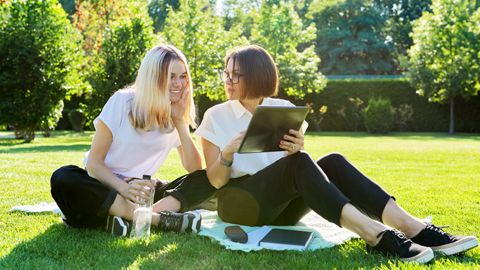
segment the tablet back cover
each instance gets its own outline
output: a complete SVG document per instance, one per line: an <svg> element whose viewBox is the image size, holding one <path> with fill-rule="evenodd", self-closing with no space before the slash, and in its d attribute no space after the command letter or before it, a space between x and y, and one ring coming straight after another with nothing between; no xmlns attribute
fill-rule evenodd
<svg viewBox="0 0 480 270"><path fill-rule="evenodd" d="M285 134L289 134L289 129L299 130L301 127L305 119L308 112L308 107L276 106L257 106L251 121L250 122L244 137L239 148L238 153L255 153L262 152L285 151L285 150L279 147L280 142Z"/></svg>

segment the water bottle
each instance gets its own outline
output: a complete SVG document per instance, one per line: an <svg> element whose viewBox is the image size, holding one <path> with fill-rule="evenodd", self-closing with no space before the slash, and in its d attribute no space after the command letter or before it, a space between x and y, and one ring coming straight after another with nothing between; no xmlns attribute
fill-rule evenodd
<svg viewBox="0 0 480 270"><path fill-rule="evenodd" d="M151 190L150 188L145 186L144 188L151 191L151 200L146 200L140 197L136 197L141 201L146 203L142 205L140 204L136 204L136 209L134 212L133 222L132 226L131 237L133 239L140 239L144 238L148 239L150 235L151 220L152 214L154 194L155 190ZM143 180L149 180L151 179L150 175L143 175Z"/></svg>

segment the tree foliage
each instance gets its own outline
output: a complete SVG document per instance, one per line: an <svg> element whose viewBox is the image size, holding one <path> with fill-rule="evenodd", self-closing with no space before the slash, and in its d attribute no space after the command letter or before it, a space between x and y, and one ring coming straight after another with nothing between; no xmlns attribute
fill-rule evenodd
<svg viewBox="0 0 480 270"><path fill-rule="evenodd" d="M411 35L413 24L417 19L421 17L424 12L431 12L431 7L432 0L374 0L373 3L379 8L382 15L383 16L387 17L385 28L385 32L390 36L398 54L404 56L407 54L407 50L413 45L413 41Z"/></svg>
<svg viewBox="0 0 480 270"><path fill-rule="evenodd" d="M318 70L319 57L315 53L315 49L314 44L299 52L298 47L302 44L306 44L312 41L315 37L316 28L313 23L306 27L303 24L295 10L293 4L289 2L269 1L265 0L255 17L255 25L252 31L251 41L262 45L272 56L276 62L280 74L280 91L288 95L301 99L307 94L321 91L326 86L326 79Z"/></svg>
<svg viewBox="0 0 480 270"><path fill-rule="evenodd" d="M131 19L141 16L148 18L146 11L146 7L140 2L124 0L78 0L76 3L76 12L73 16L73 26L81 32L84 39L83 48L84 54L86 59L83 67L89 80L91 74L97 73L98 66L103 64L103 60L100 56L101 48L104 38L108 36L107 32L123 24L129 23Z"/></svg>
<svg viewBox="0 0 480 270"><path fill-rule="evenodd" d="M458 96L467 100L473 95L477 95L480 88L480 43L480 10L475 8L475 1L463 0L450 1L444 0L434 0L432 5L433 13L425 13L415 24L413 30L413 38L414 44L409 51L408 76L414 86L418 89L417 93L428 98L432 102L450 102L450 134L454 134L454 99Z"/></svg>
<svg viewBox="0 0 480 270"><path fill-rule="evenodd" d="M0 71L0 95L3 99L0 103L0 124L12 124L16 129L24 131L26 141L34 140L36 128L52 128L57 121L63 107L62 101L66 95L81 92L83 85L79 77L83 74L77 73L82 54L80 45L81 37L71 26L66 14L59 3L55 0L45 1L15 1L3 7L7 18L0 26Z"/></svg>
<svg viewBox="0 0 480 270"><path fill-rule="evenodd" d="M101 46L100 57L105 60L101 64L98 70L91 78L91 83L93 90L87 94L86 101L88 105L87 116L91 125L91 120L98 116L104 105L115 91L120 89L135 82L135 79L142 60L145 54L153 45L155 38L153 34L153 29L148 21L140 17L120 25L109 31Z"/></svg>
<svg viewBox="0 0 480 270"><path fill-rule="evenodd" d="M395 57L393 57L394 47L392 42L388 39L384 29L386 21L386 17L382 15L379 8L368 1L358 0L334 0L326 1L316 0L310 6L310 13L307 15L314 21L317 26L316 41L316 52L322 60L318 68L325 74L334 75L360 75L383 74L392 74L395 70Z"/></svg>
<svg viewBox="0 0 480 270"><path fill-rule="evenodd" d="M169 11L173 10L177 11L180 6L180 0L151 0L148 4L148 15L152 18L153 22L154 32L162 32L164 29L166 19L168 15Z"/></svg>
<svg viewBox="0 0 480 270"><path fill-rule="evenodd" d="M206 0L200 1L194 1L180 0L181 5L178 11L172 10L169 12L163 34L166 41L183 51L189 62L192 78L193 88L199 94L206 94L211 100L224 100L223 87L223 83L219 78L217 70L223 68L223 59L229 49L246 43L246 39L240 37L241 31L238 27L234 27L227 31L224 30L220 18L213 15L213 10L210 2Z"/></svg>

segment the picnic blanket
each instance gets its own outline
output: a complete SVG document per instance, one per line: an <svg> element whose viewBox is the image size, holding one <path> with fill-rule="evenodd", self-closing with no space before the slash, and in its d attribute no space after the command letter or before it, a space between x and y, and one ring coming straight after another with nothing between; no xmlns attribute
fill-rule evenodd
<svg viewBox="0 0 480 270"><path fill-rule="evenodd" d="M314 239L307 250L313 250L331 247L345 242L353 238L358 238L359 236L348 230L341 228L334 224L327 221L314 212L312 210L294 226L267 226L271 228L280 228L298 230L312 231L313 233ZM212 238L212 242L217 242L222 245L227 249L234 250L239 250L247 252L264 249L285 250L289 248L281 248L281 249L261 247L257 245L258 241L252 243L248 242L244 244L233 242L225 235L224 230L226 226L237 225L225 222L224 222L218 217L217 212L211 211L199 211L202 216L202 221L201 230L198 235L206 236ZM252 233L260 229L264 230L264 227L239 226L248 234L250 239Z"/></svg>

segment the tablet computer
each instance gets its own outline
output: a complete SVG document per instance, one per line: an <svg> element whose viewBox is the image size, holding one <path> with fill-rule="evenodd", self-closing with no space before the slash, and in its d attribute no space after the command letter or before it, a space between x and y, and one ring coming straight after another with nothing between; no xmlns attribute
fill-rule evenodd
<svg viewBox="0 0 480 270"><path fill-rule="evenodd" d="M308 107L278 106L257 106L239 148L238 153L257 153L262 152L285 151L285 150L279 147L280 141L283 140L283 136L289 133L289 129L299 130L301 127L308 113Z"/></svg>

